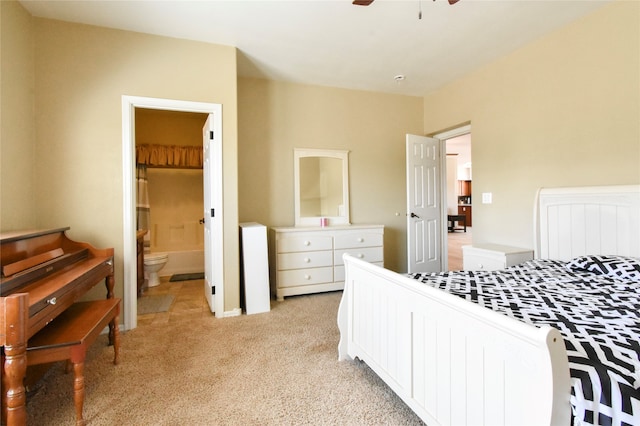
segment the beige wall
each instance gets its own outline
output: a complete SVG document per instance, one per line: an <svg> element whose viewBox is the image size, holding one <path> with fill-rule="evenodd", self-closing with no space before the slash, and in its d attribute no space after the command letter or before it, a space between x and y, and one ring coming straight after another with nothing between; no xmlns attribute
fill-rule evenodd
<svg viewBox="0 0 640 426"><path fill-rule="evenodd" d="M36 227L36 217L37 207L34 191L35 185L34 166L33 161L35 157L34 106L34 63L32 18L19 3L12 1L0 1L0 49L1 53L0 98L0 230L14 230L32 228Z"/></svg>
<svg viewBox="0 0 640 426"><path fill-rule="evenodd" d="M29 158L17 153L19 144L26 143L28 148L30 134L25 130L12 132L16 140L3 140L3 162L16 162L16 169L23 167L34 171L34 183L15 178L18 174L2 170L2 183L9 181L23 194L33 193L37 203L35 226L43 228L71 225L70 237L90 242L99 247L114 247L116 252L116 295L123 296L123 262L135 262L135 259L123 259L123 210L122 95L150 97L216 103L223 104L223 140L225 239L225 311L239 307L239 288L237 212L237 129L236 48L168 38L35 18L25 26L5 26L5 9L12 10L20 5L3 3L3 66L5 51L4 41L10 29L16 30L24 37L33 37L33 52L29 53L28 43L12 42L10 47L17 50L27 63L15 68L29 72L29 56L33 54L35 83L35 153ZM26 87L6 98L3 84L2 109L24 108L23 96L30 95ZM32 203L20 203L19 214L30 215ZM104 290L96 288L90 296L102 295ZM11 152L14 158L4 157ZM3 200L3 219L6 207Z"/></svg>
<svg viewBox="0 0 640 426"><path fill-rule="evenodd" d="M293 169L293 148L315 148L349 150L350 194L351 222L358 224L385 224L385 266L393 270L406 270L406 248L405 133L422 133L422 98L242 78L238 82L239 126L239 193L240 221L256 221L269 226L294 226Z"/></svg>
<svg viewBox="0 0 640 426"><path fill-rule="evenodd" d="M137 108L135 119L136 144L152 144L167 145L190 146L201 146L203 142L202 139L202 130L208 115L203 113L196 113L177 111L172 111Z"/></svg>
<svg viewBox="0 0 640 426"><path fill-rule="evenodd" d="M495 62L424 98L424 132L428 134L471 120L472 129L473 197L473 242L491 242L533 247L533 204L536 191L538 187L640 183L640 2L615 2L578 21ZM482 192L493 192L493 204L481 204Z"/></svg>

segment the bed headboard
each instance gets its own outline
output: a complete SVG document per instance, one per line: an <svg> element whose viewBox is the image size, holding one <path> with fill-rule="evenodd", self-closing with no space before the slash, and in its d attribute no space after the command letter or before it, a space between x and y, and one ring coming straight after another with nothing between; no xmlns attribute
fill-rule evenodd
<svg viewBox="0 0 640 426"><path fill-rule="evenodd" d="M588 254L613 254L640 257L640 185L620 185L614 186L551 188L543 188L538 191L534 219L536 246L535 257L562 260L568 260L577 256Z"/></svg>

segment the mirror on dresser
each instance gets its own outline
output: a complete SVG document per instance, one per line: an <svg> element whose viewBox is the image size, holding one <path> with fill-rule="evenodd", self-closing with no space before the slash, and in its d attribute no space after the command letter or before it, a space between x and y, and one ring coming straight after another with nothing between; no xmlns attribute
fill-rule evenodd
<svg viewBox="0 0 640 426"><path fill-rule="evenodd" d="M295 148L294 153L294 190L295 212L295 226L321 226L321 218L327 221L322 226L333 225L350 225L349 208L348 167L348 151L340 150L306 149Z"/></svg>

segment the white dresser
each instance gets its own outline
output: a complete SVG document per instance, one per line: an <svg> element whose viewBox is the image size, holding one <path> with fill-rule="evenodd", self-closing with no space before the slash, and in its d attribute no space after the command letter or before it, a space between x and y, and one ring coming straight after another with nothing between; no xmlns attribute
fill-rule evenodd
<svg viewBox="0 0 640 426"><path fill-rule="evenodd" d="M533 259L533 251L529 249L493 244L481 244L479 245L470 245L462 247L463 255L463 266L464 270L485 270L489 271L502 269L522 263L529 260Z"/></svg>
<svg viewBox="0 0 640 426"><path fill-rule="evenodd" d="M383 239L384 229L383 225L347 225L322 228L318 227L278 227L270 229L269 247L271 288L280 302L287 296L339 290L344 289L344 267L341 255L348 253L363 260L383 266Z"/></svg>

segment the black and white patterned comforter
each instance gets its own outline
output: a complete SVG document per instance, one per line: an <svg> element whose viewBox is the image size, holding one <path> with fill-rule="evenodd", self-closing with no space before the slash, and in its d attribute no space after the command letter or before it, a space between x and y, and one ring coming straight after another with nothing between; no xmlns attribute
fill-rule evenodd
<svg viewBox="0 0 640 426"><path fill-rule="evenodd" d="M500 271L469 271L432 274L410 274L416 279L494 310L531 324L548 324L558 329L564 337L568 355L572 386L571 397L574 425L640 425L640 265L624 266L630 274L595 274L589 271L584 258L569 263L549 260L536 260Z"/></svg>

